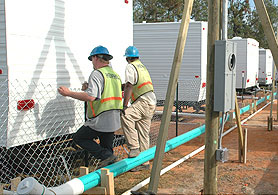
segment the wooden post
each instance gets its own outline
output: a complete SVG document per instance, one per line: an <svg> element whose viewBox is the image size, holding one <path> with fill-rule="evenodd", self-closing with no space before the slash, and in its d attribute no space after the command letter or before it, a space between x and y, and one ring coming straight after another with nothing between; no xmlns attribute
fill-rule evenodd
<svg viewBox="0 0 278 195"><path fill-rule="evenodd" d="M109 169L103 168L101 170L101 186L106 188L107 192L108 195L113 195L115 194L114 189L114 179L113 172L110 172Z"/></svg>
<svg viewBox="0 0 278 195"><path fill-rule="evenodd" d="M80 177L88 174L89 172L89 171L88 167L81 166L80 169L80 174L79 175Z"/></svg>
<svg viewBox="0 0 278 195"><path fill-rule="evenodd" d="M11 179L11 191L17 191L17 187L21 181L21 178L19 177L15 177L17 178Z"/></svg>
<svg viewBox="0 0 278 195"><path fill-rule="evenodd" d="M172 66L166 95L165 104L161 121L161 124L158 137L156 151L151 173L150 182L148 190L152 192L157 193L157 191L162 163L163 158L165 149L166 142L168 135L168 129L170 122L172 110L175 94L177 83L179 73L185 45L190 18L193 4L193 0L184 1L184 9L178 37Z"/></svg>
<svg viewBox="0 0 278 195"><path fill-rule="evenodd" d="M240 117L240 112L238 104L237 98L235 98L235 109L236 119L238 130L238 135L239 145L238 152L239 162L242 162L243 149L244 143L242 129Z"/></svg>
<svg viewBox="0 0 278 195"><path fill-rule="evenodd" d="M250 115L253 114L254 110L253 109L253 105L252 107L253 103L251 101L249 104L250 109L249 112L250 110Z"/></svg>
<svg viewBox="0 0 278 195"><path fill-rule="evenodd" d="M101 169L101 186L99 187L95 187L90 189L83 193L83 195L108 195L106 194L114 195L114 179L112 171L110 174L109 169L103 169L105 168ZM83 176L88 174L89 172L89 171L88 167L82 167L84 166L80 167L80 172L79 176Z"/></svg>
<svg viewBox="0 0 278 195"><path fill-rule="evenodd" d="M261 24L262 26L267 39L268 44L273 56L276 67L277 69L278 67L278 42L276 38L275 37L274 31L269 17L263 0L254 0L255 5L260 19L261 20Z"/></svg>
<svg viewBox="0 0 278 195"><path fill-rule="evenodd" d="M205 127L206 125L205 136L205 150L204 173L204 194L217 194L217 173L218 171L216 158L215 154L218 147L219 113L213 110L214 100L214 86L215 56L215 41L220 39L220 31L221 5L220 0L215 0L213 1L208 1L208 27L207 66L207 74L206 97L206 121Z"/></svg>
<svg viewBox="0 0 278 195"><path fill-rule="evenodd" d="M243 158L243 163L246 164L247 158L247 130L245 127L244 132L244 143Z"/></svg>
<svg viewBox="0 0 278 195"><path fill-rule="evenodd" d="M3 187L4 188L2 183L0 183L0 195L3 195L3 189L4 191Z"/></svg>
<svg viewBox="0 0 278 195"><path fill-rule="evenodd" d="M229 117L228 124L229 126L233 126L235 121L234 120L233 115L233 111L229 111Z"/></svg>

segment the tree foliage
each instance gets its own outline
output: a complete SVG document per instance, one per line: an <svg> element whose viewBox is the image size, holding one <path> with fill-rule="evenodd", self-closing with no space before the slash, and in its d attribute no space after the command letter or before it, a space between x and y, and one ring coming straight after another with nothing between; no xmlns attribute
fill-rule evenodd
<svg viewBox="0 0 278 195"><path fill-rule="evenodd" d="M260 22L257 12L255 8L251 8L249 0L230 0L228 7L228 38L238 37L247 38L253 38L260 42L260 47L269 48ZM140 23L144 21L149 22L172 22L181 20L182 16L183 8L184 4L184 0L134 0L134 23ZM191 18L196 21L207 21L208 17L208 0L194 0ZM278 6L274 4L274 0L264 0L270 18L275 32L278 26Z"/></svg>

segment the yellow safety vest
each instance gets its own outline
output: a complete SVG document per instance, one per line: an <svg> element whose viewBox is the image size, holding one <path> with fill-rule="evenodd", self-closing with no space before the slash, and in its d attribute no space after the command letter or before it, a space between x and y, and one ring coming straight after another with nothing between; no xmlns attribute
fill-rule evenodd
<svg viewBox="0 0 278 195"><path fill-rule="evenodd" d="M151 78L148 71L144 65L142 64L140 60L137 60L131 63L135 68L138 74L137 84L133 85L132 90L131 103L132 103L138 99L141 96L146 93L154 90L153 87Z"/></svg>
<svg viewBox="0 0 278 195"><path fill-rule="evenodd" d="M103 91L101 95L101 99L93 101L87 102L87 114L88 118L94 118L98 116L100 114L106 111L111 110L119 110L123 109L122 96L121 84L121 80L118 74L112 70L112 68L108 66L98 69L102 74L104 78L104 84Z"/></svg>

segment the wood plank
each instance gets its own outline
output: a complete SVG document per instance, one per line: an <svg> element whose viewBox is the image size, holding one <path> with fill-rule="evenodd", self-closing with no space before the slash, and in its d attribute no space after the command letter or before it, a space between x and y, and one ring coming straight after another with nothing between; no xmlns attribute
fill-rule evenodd
<svg viewBox="0 0 278 195"><path fill-rule="evenodd" d="M242 162L243 149L244 143L242 129L240 116L240 112L238 104L237 98L235 98L235 107L236 121L238 130L239 142L239 150L238 148L239 154L238 154L239 156L239 162ZM236 94L235 95L236 97Z"/></svg>
<svg viewBox="0 0 278 195"><path fill-rule="evenodd" d="M4 187L2 183L0 183L0 195L3 195L3 189Z"/></svg>
<svg viewBox="0 0 278 195"><path fill-rule="evenodd" d="M243 158L243 163L246 164L247 158L247 130L245 127L244 132L244 143Z"/></svg>
<svg viewBox="0 0 278 195"><path fill-rule="evenodd" d="M82 166L81 165L80 170L79 176L83 176L88 174L89 172L89 168L87 167Z"/></svg>
<svg viewBox="0 0 278 195"><path fill-rule="evenodd" d="M105 187L107 192L107 194L112 195L116 194L114 192L114 178L113 173L108 170L110 169L102 168L101 171L101 187Z"/></svg>
<svg viewBox="0 0 278 195"><path fill-rule="evenodd" d="M273 56L276 68L278 68L278 43L276 37L275 39L275 34L269 17L263 0L254 0L255 5L263 28L268 44Z"/></svg>
<svg viewBox="0 0 278 195"><path fill-rule="evenodd" d="M160 175L165 148L167 138L168 134L168 129L171 117L172 110L175 94L179 72L184 51L189 23L193 4L193 0L184 1L184 7L182 19L178 36L172 67L169 80L168 87L166 95L165 104L161 121L162 121L159 132L156 151L150 178L149 191L157 193L157 191Z"/></svg>
<svg viewBox="0 0 278 195"><path fill-rule="evenodd" d="M107 193L106 188L104 187L94 187L96 188L92 188L83 193L83 195L106 195Z"/></svg>
<svg viewBox="0 0 278 195"><path fill-rule="evenodd" d="M11 179L11 191L17 191L17 187L21 181L21 178L19 177L15 177L17 178Z"/></svg>

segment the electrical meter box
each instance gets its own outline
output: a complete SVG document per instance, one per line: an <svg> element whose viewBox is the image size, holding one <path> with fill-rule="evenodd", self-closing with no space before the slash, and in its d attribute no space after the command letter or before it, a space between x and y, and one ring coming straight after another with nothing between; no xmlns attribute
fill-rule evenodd
<svg viewBox="0 0 278 195"><path fill-rule="evenodd" d="M235 102L236 70L236 43L230 41L222 40L217 40L215 43L215 69L214 92L214 111L225 112L232 110L235 106Z"/></svg>

